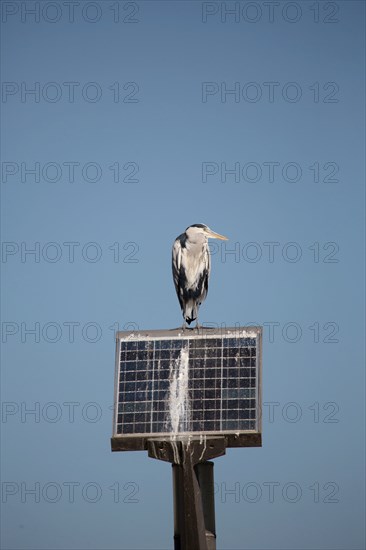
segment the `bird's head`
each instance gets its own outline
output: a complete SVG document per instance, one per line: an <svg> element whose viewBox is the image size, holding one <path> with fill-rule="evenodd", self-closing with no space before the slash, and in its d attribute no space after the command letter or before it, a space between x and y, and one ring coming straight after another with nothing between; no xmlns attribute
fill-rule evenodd
<svg viewBox="0 0 366 550"><path fill-rule="evenodd" d="M185 232L187 236L189 241L194 242L206 240L207 242L208 238L213 238L223 240L228 240L228 238L211 230L207 225L203 224L193 224L187 228Z"/></svg>

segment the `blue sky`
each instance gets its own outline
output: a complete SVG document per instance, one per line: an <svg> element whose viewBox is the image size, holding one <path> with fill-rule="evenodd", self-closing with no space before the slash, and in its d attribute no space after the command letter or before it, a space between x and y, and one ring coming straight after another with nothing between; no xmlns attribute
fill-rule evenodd
<svg viewBox="0 0 366 550"><path fill-rule="evenodd" d="M114 368L114 331L137 327L154 329L177 327L182 320L171 277L170 257L173 239L192 223L205 223L230 240L212 246L212 273L208 298L201 310L201 322L229 325L255 323L264 326L263 373L263 448L228 450L226 456L215 461L217 544L219 549L361 550L364 546L364 131L364 4L360 2L216 2L102 2L2 2L2 342L2 546L8 550L167 549L172 547L173 526L171 466L148 458L146 453L110 453Z"/></svg>

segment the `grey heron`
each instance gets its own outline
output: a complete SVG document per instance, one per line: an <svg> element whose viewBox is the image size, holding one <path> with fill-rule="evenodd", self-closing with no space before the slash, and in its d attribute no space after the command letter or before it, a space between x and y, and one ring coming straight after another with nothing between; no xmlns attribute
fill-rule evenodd
<svg viewBox="0 0 366 550"><path fill-rule="evenodd" d="M214 232L209 227L204 224L193 224L186 229L185 232L178 236L174 242L172 252L172 266L174 283L184 320L183 329L187 322L189 326L195 319L198 327L198 309L207 296L210 271L210 255L208 243L208 238L213 238L227 241L227 237Z"/></svg>

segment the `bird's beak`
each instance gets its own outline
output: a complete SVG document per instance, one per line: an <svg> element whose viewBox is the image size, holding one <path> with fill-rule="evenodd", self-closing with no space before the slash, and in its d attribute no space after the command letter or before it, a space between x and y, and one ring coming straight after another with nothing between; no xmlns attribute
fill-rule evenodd
<svg viewBox="0 0 366 550"><path fill-rule="evenodd" d="M228 238L227 237L214 232L213 231L209 229L207 232L207 236L210 238L213 238L221 240L228 240Z"/></svg>

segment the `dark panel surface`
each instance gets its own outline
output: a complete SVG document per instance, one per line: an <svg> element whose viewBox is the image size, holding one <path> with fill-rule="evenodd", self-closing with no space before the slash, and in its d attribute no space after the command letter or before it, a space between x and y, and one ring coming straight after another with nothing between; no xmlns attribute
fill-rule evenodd
<svg viewBox="0 0 366 550"><path fill-rule="evenodd" d="M219 433L260 432L260 329L235 328L201 335L191 331L176 335L169 331L150 331L146 334L122 333L117 340L116 389L116 408L113 435L119 437L153 437L159 435L174 436L188 433L214 435Z"/></svg>

